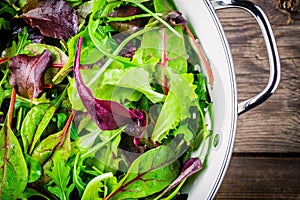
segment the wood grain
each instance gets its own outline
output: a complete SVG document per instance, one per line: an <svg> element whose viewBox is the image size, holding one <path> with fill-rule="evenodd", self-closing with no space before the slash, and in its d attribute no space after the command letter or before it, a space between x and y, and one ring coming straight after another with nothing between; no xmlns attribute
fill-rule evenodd
<svg viewBox="0 0 300 200"><path fill-rule="evenodd" d="M279 0L264 1L252 0L255 4L262 8L269 19L274 33L277 44L280 57L281 69L281 81L278 90L265 102L261 105L239 116L238 120L234 151L228 170L217 195L215 199L300 199L300 106L300 27L299 0L280 0L281 4L288 1L298 3L298 11L294 10L293 14L289 15L278 8L278 4ZM237 9L225 9L217 12L228 40L232 53L236 76L239 101L248 99L260 92L265 86L268 80L269 67L267 53L262 35L257 24L252 16L244 11ZM287 24L292 21L288 17L292 17L293 23Z"/></svg>
<svg viewBox="0 0 300 200"><path fill-rule="evenodd" d="M257 153L261 152L278 153L300 153L300 134L299 130L300 118L300 49L300 17L298 13L293 16L294 20L293 24L287 24L288 15L277 8L277 1L261 1L255 0L254 2L264 10L269 19L276 39L282 67L281 81L278 89L274 95L261 105L240 116L238 121L234 152L248 152ZM268 80L269 68L267 53L262 35L254 18L249 14L239 9L225 9L217 12L226 34L231 50L233 58L237 80L238 96L240 101L250 98L260 92L265 86Z"/></svg>
<svg viewBox="0 0 300 200"><path fill-rule="evenodd" d="M263 157L241 156L234 156L231 161L228 171L216 197L216 200L227 199L294 199L300 199L300 183L299 179L300 173L300 157Z"/></svg>

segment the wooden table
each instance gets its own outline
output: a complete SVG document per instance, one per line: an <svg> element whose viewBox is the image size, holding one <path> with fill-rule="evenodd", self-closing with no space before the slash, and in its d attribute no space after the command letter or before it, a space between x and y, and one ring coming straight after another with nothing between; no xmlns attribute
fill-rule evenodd
<svg viewBox="0 0 300 200"><path fill-rule="evenodd" d="M300 6L299 0L292 0L299 5L294 7L293 22L288 19L288 14L278 8L287 5L288 0L280 0L282 4L278 6L279 0L266 0L264 1L254 0L252 1L264 10L270 21L276 39L281 61L282 72L281 81L278 89L274 95L261 105L239 116L238 120L235 143L232 158L228 170L217 195L215 199L300 199L300 86ZM232 52L237 80L239 101L247 99L253 96L262 90L267 83L269 70L267 53L261 33L254 19L247 13L239 9L227 9L216 11L224 28Z"/></svg>

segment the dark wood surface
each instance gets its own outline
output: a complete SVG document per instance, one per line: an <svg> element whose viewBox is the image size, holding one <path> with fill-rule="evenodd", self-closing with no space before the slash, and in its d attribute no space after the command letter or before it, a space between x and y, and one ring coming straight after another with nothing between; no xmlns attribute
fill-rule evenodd
<svg viewBox="0 0 300 200"><path fill-rule="evenodd" d="M262 8L269 19L275 36L281 61L281 81L278 90L265 102L259 106L239 116L238 120L235 143L232 158L223 182L217 194L216 199L300 199L300 76L300 6L299 0L252 0L255 4ZM262 90L268 81L269 68L266 48L259 28L252 16L246 12L239 9L224 9L217 12L226 34L232 53L237 80L239 101L250 98Z"/></svg>

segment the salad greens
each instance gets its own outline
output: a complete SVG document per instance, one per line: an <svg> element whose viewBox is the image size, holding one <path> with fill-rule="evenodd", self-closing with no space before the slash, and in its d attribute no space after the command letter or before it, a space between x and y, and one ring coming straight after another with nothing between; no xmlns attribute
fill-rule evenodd
<svg viewBox="0 0 300 200"><path fill-rule="evenodd" d="M194 36L190 26L172 0L47 0L6 0L0 3L0 34L6 36L7 40L1 41L0 50L0 183L0 199L80 199L84 200L97 199L173 199L187 196L182 194L181 189L189 177L203 169L206 164L211 145L213 132L208 128L211 104L208 89L213 83L213 78L208 61L198 39Z"/></svg>

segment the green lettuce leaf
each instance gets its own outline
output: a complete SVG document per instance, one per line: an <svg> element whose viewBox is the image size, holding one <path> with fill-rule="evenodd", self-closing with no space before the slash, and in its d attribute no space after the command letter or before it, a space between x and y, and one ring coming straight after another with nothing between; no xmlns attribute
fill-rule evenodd
<svg viewBox="0 0 300 200"><path fill-rule="evenodd" d="M162 102L165 100L165 95L162 94L154 91L152 87L150 85L151 81L150 74L142 68L136 68L132 67L134 68L120 69L115 69L107 70L105 73L102 84L113 85L126 88L132 89L138 91L142 93L153 103Z"/></svg>
<svg viewBox="0 0 300 200"><path fill-rule="evenodd" d="M170 130L175 129L180 123L182 121L190 117L191 117L190 111L190 107L196 105L195 100L197 99L197 95L195 93L196 86L192 84L194 79L192 74L178 74L174 72L170 69L168 69L168 73L170 84L170 89L158 118L152 134L152 140L160 142L168 135Z"/></svg>

